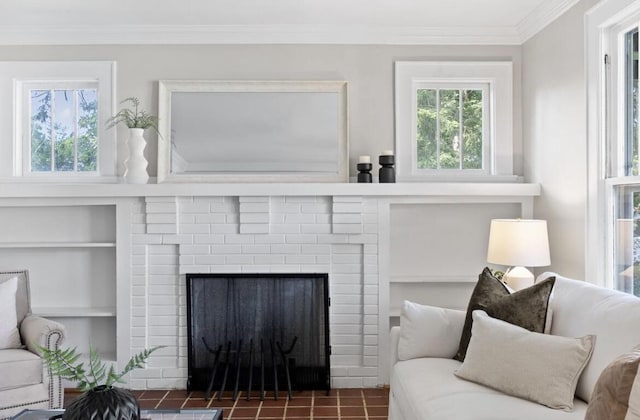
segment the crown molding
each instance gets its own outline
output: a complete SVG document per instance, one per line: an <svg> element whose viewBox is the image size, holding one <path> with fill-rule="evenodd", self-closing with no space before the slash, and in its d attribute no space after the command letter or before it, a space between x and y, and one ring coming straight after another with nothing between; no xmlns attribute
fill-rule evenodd
<svg viewBox="0 0 640 420"><path fill-rule="evenodd" d="M581 0L546 0L537 7L520 22L517 26L517 31L520 37L519 43L522 44L535 35Z"/></svg>
<svg viewBox="0 0 640 420"><path fill-rule="evenodd" d="M68 25L52 26L34 25L30 26L18 25L0 27L0 45L96 45L117 44L121 45L134 44L342 44L413 45L517 45L521 43L521 36L514 27L416 27L390 26L340 25L268 25Z"/></svg>

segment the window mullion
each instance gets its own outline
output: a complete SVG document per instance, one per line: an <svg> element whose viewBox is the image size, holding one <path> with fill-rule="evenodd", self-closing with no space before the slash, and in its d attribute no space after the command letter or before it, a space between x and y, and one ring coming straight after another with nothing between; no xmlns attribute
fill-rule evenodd
<svg viewBox="0 0 640 420"><path fill-rule="evenodd" d="M74 105L74 165L74 172L78 172L78 148L79 116L78 107L79 99L78 101L79 93L79 89L73 89Z"/></svg>
<svg viewBox="0 0 640 420"><path fill-rule="evenodd" d="M436 149L436 168L441 170L440 161L440 140L441 142L440 135L440 91L439 87L436 91Z"/></svg>
<svg viewBox="0 0 640 420"><path fill-rule="evenodd" d="M616 63L619 68L624 70L616 72L620 80L617 84L623 94L622 101L616 99L616 103L621 104L615 109L620 110L620 106L624 106L624 112L621 112L622 117L616 120L620 127L617 133L623 133L624 137L619 143L614 140L616 137L610 137L613 141L612 150L616 145L611 161L615 162L608 176L628 176L633 175L635 169L633 164L637 146L636 135L633 123L635 110L637 105L634 93L634 75L636 67L634 61L634 43L632 30L617 38L622 40L621 46L613 49L618 52L620 57ZM614 98L619 95L617 89Z"/></svg>
<svg viewBox="0 0 640 420"><path fill-rule="evenodd" d="M463 144L464 144L462 135L463 131L463 96L462 98L463 91L461 88L459 91L459 136L458 134L459 139L458 143L459 151L459 169L462 170L463 168Z"/></svg>
<svg viewBox="0 0 640 420"><path fill-rule="evenodd" d="M492 99L489 98L493 95L491 88L488 86L483 87L483 106L481 118L483 127L482 132L482 168L492 173L495 169L495 162L493 161L492 144L492 132L493 128L490 121L495 117L493 115L494 111L490 105Z"/></svg>
<svg viewBox="0 0 640 420"><path fill-rule="evenodd" d="M638 63L640 60L636 59L635 55L639 53L633 47L634 42L632 36L632 46L631 50L632 58L632 66L631 77L633 86L631 94L633 103L632 120L633 122L638 116L638 110L640 110L639 103L638 103L640 95L637 93L637 89L640 88L636 82L636 75L640 75L638 67ZM640 157L636 154L640 153L640 140L639 135L640 131L636 125L636 127L632 134L632 140L635 144L635 148L632 147L631 160L628 164L631 165L631 169L627 175L631 175L639 173L638 169L633 166L635 160L636 165L640 165ZM634 150L635 150L636 155L632 155ZM632 93L636 91L635 95Z"/></svg>
<svg viewBox="0 0 640 420"><path fill-rule="evenodd" d="M50 93L51 100L50 101L51 105L50 130L50 142L51 164L50 169L51 167L51 172L55 172L55 91L51 88Z"/></svg>

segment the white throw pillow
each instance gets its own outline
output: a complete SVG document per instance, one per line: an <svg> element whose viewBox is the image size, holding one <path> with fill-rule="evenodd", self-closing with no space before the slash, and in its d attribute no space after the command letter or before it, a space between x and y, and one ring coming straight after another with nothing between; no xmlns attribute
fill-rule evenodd
<svg viewBox="0 0 640 420"><path fill-rule="evenodd" d="M462 311L423 305L404 300L401 312L400 323L401 330L398 347L398 360L406 360L423 357L430 357L453 358L458 348L466 313Z"/></svg>
<svg viewBox="0 0 640 420"><path fill-rule="evenodd" d="M19 332L17 328L16 299L16 295L18 283L18 277L14 277L4 282L0 283L0 349L20 348L21 344Z"/></svg>
<svg viewBox="0 0 640 420"><path fill-rule="evenodd" d="M575 391L579 377L590 359L595 341L595 336L589 335L579 338L562 337L532 332L525 329L488 316L484 311L476 310L473 314L472 335L464 362L454 374L458 377L482 384L512 395L530 400L557 409L572 410Z"/></svg>

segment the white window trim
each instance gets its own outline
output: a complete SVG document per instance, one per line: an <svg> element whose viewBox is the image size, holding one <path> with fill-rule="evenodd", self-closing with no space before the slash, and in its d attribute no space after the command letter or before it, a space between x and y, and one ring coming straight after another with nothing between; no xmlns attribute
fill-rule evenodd
<svg viewBox="0 0 640 420"><path fill-rule="evenodd" d="M98 181L116 182L117 178L116 129L106 130L106 120L115 113L116 63L112 61L56 61L34 62L4 61L0 63L0 178L10 178L12 182L22 180L40 182L50 180L57 182L64 180L99 182ZM29 173L23 164L23 143L29 141L27 132L22 125L24 109L22 90L23 83L38 82L43 81L97 81L99 90L98 97L99 104L98 134L99 142L98 172L86 173L75 172L62 174L50 173L46 175Z"/></svg>
<svg viewBox="0 0 640 420"><path fill-rule="evenodd" d="M470 62L466 61L454 62L404 62L400 61L395 63L395 96L396 154L397 180L402 181L432 180L461 181L505 181L518 179L513 174L513 68L512 62ZM450 84L459 86L485 84L489 85L489 118L491 123L489 129L489 141L484 143L491 151L484 156L487 165L485 170L418 170L416 163L416 147L413 140L415 136L415 117L412 112L415 101L415 88L423 83Z"/></svg>
<svg viewBox="0 0 640 420"><path fill-rule="evenodd" d="M598 4L586 13L586 52L585 56L587 73L587 199L585 258L585 280L591 283L610 288L614 286L613 279L614 224L608 222L613 220L615 200L613 196L614 187L635 181L632 177L617 177L620 173L620 165L617 156L621 156L620 141L607 142L608 136L612 138L623 134L616 131L621 116L620 108L614 109L611 95L607 95L605 88L607 74L604 62L605 54L616 57L620 52L613 53L612 48L616 48L616 39L628 21L630 16L640 13L640 0L608 0ZM611 86L619 87L622 82L620 75L622 70L612 62L608 74L612 77ZM608 161L609 156L614 159Z"/></svg>

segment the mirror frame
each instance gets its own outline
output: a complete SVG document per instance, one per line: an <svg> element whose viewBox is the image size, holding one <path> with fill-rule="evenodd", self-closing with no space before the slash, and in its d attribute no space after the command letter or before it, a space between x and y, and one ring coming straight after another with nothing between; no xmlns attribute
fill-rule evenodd
<svg viewBox="0 0 640 420"><path fill-rule="evenodd" d="M160 80L158 91L159 102L158 107L159 121L157 183L166 182L348 182L348 114L347 81L224 81L202 80ZM283 92L338 93L337 108L340 117L336 120L338 136L338 153L337 172L279 172L259 173L245 172L177 173L173 173L171 167L171 100L173 92L200 92L204 93L215 92L237 92L241 93L252 92Z"/></svg>

